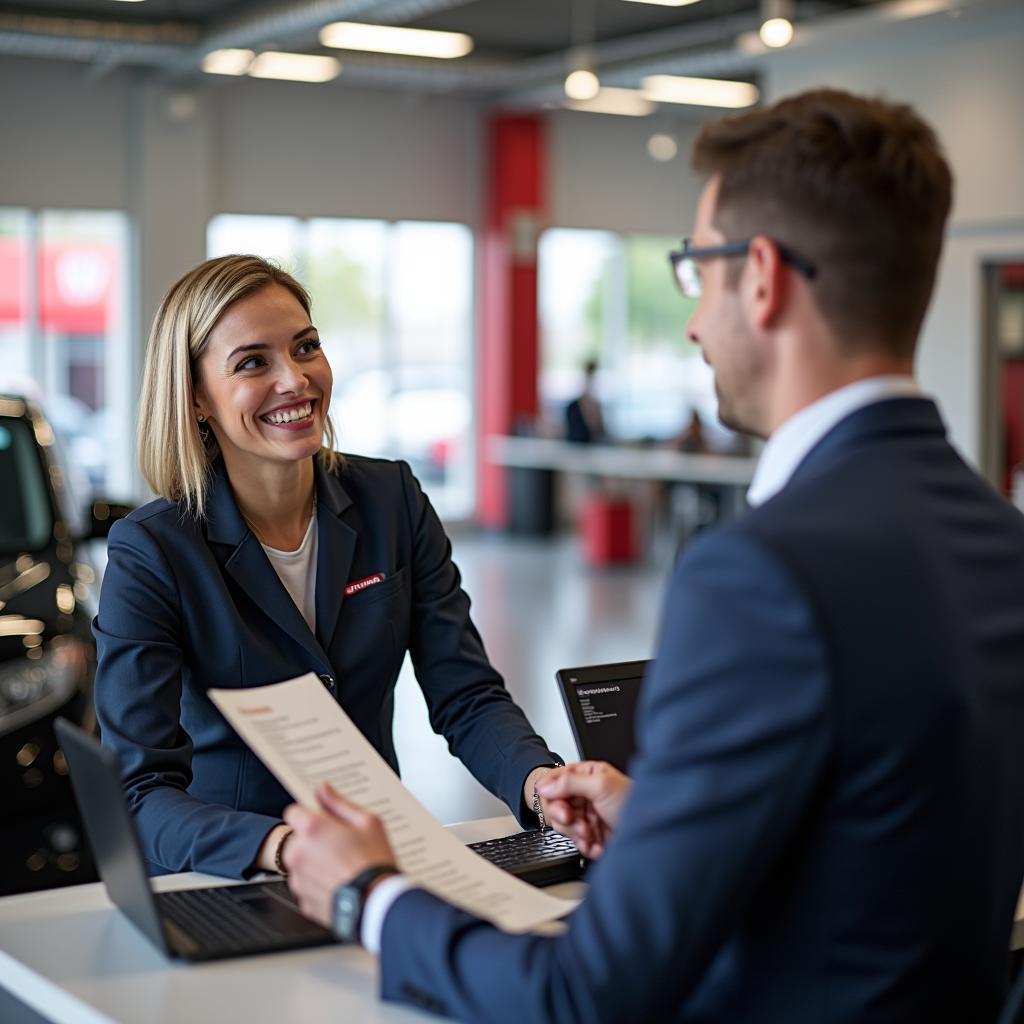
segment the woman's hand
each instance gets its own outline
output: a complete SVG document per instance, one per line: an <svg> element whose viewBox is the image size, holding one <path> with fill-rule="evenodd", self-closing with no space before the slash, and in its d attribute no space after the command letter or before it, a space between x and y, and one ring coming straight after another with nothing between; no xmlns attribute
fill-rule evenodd
<svg viewBox="0 0 1024 1024"><path fill-rule="evenodd" d="M544 823L550 825L548 819L549 807L547 802L542 795L539 788L539 782L554 770L552 766L541 766L532 770L525 780L523 788L524 800L527 807L533 810L534 806L534 795L535 791L540 799L541 811Z"/></svg>
<svg viewBox="0 0 1024 1024"><path fill-rule="evenodd" d="M284 819L295 830L285 849L284 862L288 870L287 882L304 915L328 927L331 923L333 893L338 886L349 882L370 866L397 863L381 819L344 798L326 782L317 788L317 797L323 810L317 813L294 803L285 810Z"/></svg>
<svg viewBox="0 0 1024 1024"><path fill-rule="evenodd" d="M549 823L558 831L574 840L582 855L593 860L601 856L608 840L617 826L623 805L631 789L632 781L625 775L606 762L584 761L553 769L538 785L538 791L545 803L545 813Z"/></svg>

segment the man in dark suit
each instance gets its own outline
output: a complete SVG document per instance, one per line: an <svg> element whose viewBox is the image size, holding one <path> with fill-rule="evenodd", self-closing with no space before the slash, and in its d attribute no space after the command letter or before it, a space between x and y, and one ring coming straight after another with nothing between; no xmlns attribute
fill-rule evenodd
<svg viewBox="0 0 1024 1024"><path fill-rule="evenodd" d="M596 361L590 360L583 366L584 380L583 390L580 395L568 403L565 410L565 437L568 442L587 444L602 441L605 435L603 416L600 404L595 394L595 382L598 366Z"/></svg>
<svg viewBox="0 0 1024 1024"><path fill-rule="evenodd" d="M560 937L508 936L395 877L384 877L371 892L359 935L380 954L384 998L411 1000L470 1021L956 1022L993 1020L1005 987L1011 922L1024 860L1024 520L960 459L948 442L938 410L911 377L916 341L931 293L951 196L951 177L933 132L909 108L823 89L704 127L695 147L695 165L709 176L692 237L672 259L679 286L700 301L687 330L714 369L721 417L729 426L768 438L751 491L751 513L692 542L677 567L667 596L658 653L642 695L631 781L606 765L584 764L557 770L542 784L554 822L595 858L587 895ZM394 863L380 822L325 790L323 814L292 807L291 885L310 914L328 921L331 894L369 865Z"/></svg>

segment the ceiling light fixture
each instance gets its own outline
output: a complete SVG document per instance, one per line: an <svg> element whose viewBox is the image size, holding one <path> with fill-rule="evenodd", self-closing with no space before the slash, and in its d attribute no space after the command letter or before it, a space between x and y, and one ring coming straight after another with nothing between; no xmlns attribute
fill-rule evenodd
<svg viewBox="0 0 1024 1024"><path fill-rule="evenodd" d="M643 95L653 102L729 108L735 109L751 106L757 102L760 94L756 85L745 82L666 75L646 76L642 81Z"/></svg>
<svg viewBox="0 0 1024 1024"><path fill-rule="evenodd" d="M679 7L698 2L698 0L630 0L630 2L644 3L654 5L672 7Z"/></svg>
<svg viewBox="0 0 1024 1024"><path fill-rule="evenodd" d="M778 49L784 47L790 43L794 34L794 29L792 21L794 10L793 0L761 0L761 9L762 24L759 30L760 39L765 46Z"/></svg>
<svg viewBox="0 0 1024 1024"><path fill-rule="evenodd" d="M651 134L647 142L647 151L650 157L658 162L668 162L674 159L678 151L678 145L673 135L663 132Z"/></svg>
<svg viewBox="0 0 1024 1024"><path fill-rule="evenodd" d="M307 82L324 82L332 80L339 75L342 69L340 61L333 57L274 51L264 51L255 58L249 68L248 73L251 77Z"/></svg>
<svg viewBox="0 0 1024 1024"><path fill-rule="evenodd" d="M601 89L599 80L596 74L587 68L578 68L568 74L564 83L564 90L567 97L572 100L579 101L588 101L597 97Z"/></svg>
<svg viewBox="0 0 1024 1024"><path fill-rule="evenodd" d="M474 47L474 40L468 35L461 33L347 22L336 22L327 25L320 31L319 38L322 45L334 48L444 59L460 58L470 53Z"/></svg>
<svg viewBox="0 0 1024 1024"><path fill-rule="evenodd" d="M201 66L203 71L210 74L241 76L247 73L255 55L253 51L248 49L219 49L207 53L203 58Z"/></svg>
<svg viewBox="0 0 1024 1024"><path fill-rule="evenodd" d="M654 112L656 105L639 90L622 88L608 88L600 88L596 96L587 100L571 100L564 105L571 110L634 117L647 116Z"/></svg>
<svg viewBox="0 0 1024 1024"><path fill-rule="evenodd" d="M601 90L600 81L596 73L592 44L595 36L595 19L594 0L572 0L571 13L571 39L572 45L568 53L568 72L564 82L564 91L569 100L586 102L595 99Z"/></svg>

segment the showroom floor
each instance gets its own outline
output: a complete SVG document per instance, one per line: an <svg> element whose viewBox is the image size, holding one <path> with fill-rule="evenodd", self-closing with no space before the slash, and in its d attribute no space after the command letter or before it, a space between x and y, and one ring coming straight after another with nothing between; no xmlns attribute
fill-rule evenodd
<svg viewBox="0 0 1024 1024"><path fill-rule="evenodd" d="M554 680L557 668L650 658L658 627L661 600L672 556L670 548L639 566L593 569L584 566L575 538L532 539L466 534L453 537L454 556L473 604L473 616L494 665L501 671L512 694L549 745L569 761L577 755ZM408 659L399 680L396 703L395 738L404 781L436 817L446 823L505 813L504 806L486 792L448 752L445 741L431 732L425 706Z"/></svg>

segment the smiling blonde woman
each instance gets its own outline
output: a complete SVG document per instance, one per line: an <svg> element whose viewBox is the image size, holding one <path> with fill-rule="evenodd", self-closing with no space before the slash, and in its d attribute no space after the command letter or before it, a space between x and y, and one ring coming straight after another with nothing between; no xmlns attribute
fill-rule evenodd
<svg viewBox="0 0 1024 1024"><path fill-rule="evenodd" d="M333 377L311 317L310 296L294 278L256 255L206 260L169 290L155 318L147 355L139 417L139 453L143 475L159 497L113 526L95 631L98 648L96 703L104 743L116 751L151 874L199 870L234 877L280 868L289 833L280 816L290 797L230 729L205 695L211 686L254 687L314 671L386 761L399 770L392 735L394 687L407 650L430 711L431 724L483 785L506 802L524 825L537 824L532 809L535 783L559 759L537 736L486 657L444 530L406 463L336 453L329 414Z"/></svg>

